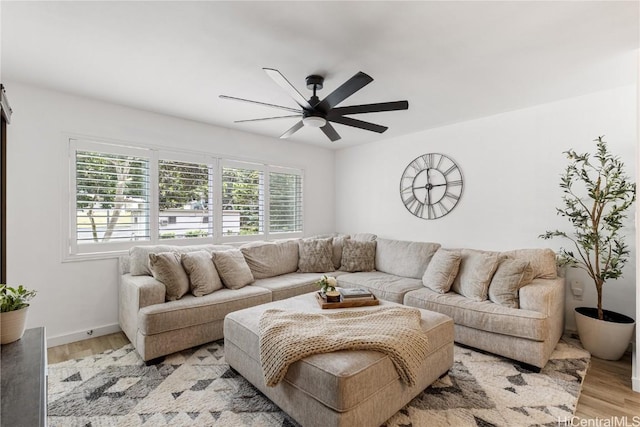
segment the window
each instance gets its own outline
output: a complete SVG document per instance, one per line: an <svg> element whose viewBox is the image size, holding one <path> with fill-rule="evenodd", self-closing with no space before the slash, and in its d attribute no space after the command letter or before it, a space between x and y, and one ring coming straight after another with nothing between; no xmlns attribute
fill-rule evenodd
<svg viewBox="0 0 640 427"><path fill-rule="evenodd" d="M147 159L125 155L120 155L91 151L77 151L75 155L75 171L76 201L75 212L76 244L99 243L150 239L149 214L149 163Z"/></svg>
<svg viewBox="0 0 640 427"><path fill-rule="evenodd" d="M167 160L160 160L158 164L159 212L159 239L205 237L213 237L209 219L213 203L209 196L212 179L212 166L205 164L191 163Z"/></svg>
<svg viewBox="0 0 640 427"><path fill-rule="evenodd" d="M261 170L238 167L230 167L224 166L222 172L222 232L223 236L252 235L259 235L264 233L264 174Z"/></svg>
<svg viewBox="0 0 640 427"><path fill-rule="evenodd" d="M98 258L128 250L132 246L149 243L189 244L194 237L209 242L220 242L264 239L283 234L290 236L303 232L303 170L218 158L200 153L190 153L71 138L69 142L69 204L69 222L64 224L66 236L64 258L68 260Z"/></svg>
<svg viewBox="0 0 640 427"><path fill-rule="evenodd" d="M302 175L295 173L270 172L269 177L269 231L273 233L282 233L301 232L303 215L302 208Z"/></svg>

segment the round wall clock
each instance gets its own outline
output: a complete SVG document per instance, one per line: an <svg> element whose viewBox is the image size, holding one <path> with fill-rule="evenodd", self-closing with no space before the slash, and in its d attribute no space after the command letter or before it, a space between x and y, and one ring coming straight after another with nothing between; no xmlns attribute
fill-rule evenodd
<svg viewBox="0 0 640 427"><path fill-rule="evenodd" d="M400 183L400 195L407 210L417 217L430 220L442 217L450 212L457 204L462 194L463 188L463 179L461 171L456 163L445 155L437 153L429 153L418 157L409 164L404 171Z"/></svg>

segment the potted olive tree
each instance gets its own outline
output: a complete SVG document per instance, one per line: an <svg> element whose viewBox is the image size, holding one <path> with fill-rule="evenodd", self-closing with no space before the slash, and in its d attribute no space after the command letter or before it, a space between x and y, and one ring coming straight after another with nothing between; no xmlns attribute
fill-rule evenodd
<svg viewBox="0 0 640 427"><path fill-rule="evenodd" d="M2 284L0 287L0 344L7 344L19 340L24 334L27 310L29 306L28 301L35 297L36 291L29 291L21 285L15 288Z"/></svg>
<svg viewBox="0 0 640 427"><path fill-rule="evenodd" d="M609 153L604 137L597 137L596 141L596 152L592 157L589 153L579 154L573 150L565 151L570 162L560 180L560 187L563 191L563 207L557 209L557 214L567 218L573 227L572 233L556 230L547 232L539 237L546 239L560 237L570 241L572 249L561 248L558 256L559 264L584 270L593 282L597 293L597 307L575 307L576 324L582 344L593 356L608 360L617 360L622 357L632 337L635 323L633 319L622 314L603 309L603 294L604 286L622 277L622 270L629 257L629 252L622 229L629 210L635 199L636 186L625 173L623 161Z"/></svg>

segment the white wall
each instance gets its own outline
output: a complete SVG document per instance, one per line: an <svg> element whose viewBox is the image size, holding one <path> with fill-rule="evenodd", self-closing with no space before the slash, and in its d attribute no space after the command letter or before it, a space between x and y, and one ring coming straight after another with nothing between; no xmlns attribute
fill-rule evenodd
<svg viewBox="0 0 640 427"><path fill-rule="evenodd" d="M591 141L600 135L605 135L611 150L625 161L630 176L635 177L636 120L637 116L636 89L634 85L430 130L402 137L340 150L336 155L336 231L351 232L373 232L382 237L440 242L444 247L465 247L492 250L500 250L531 247L550 247L557 250L562 244L560 240L544 241L536 237L547 230L558 228L570 230L569 224L555 213L555 206L561 206L561 192L558 186L560 175L566 165L566 159L562 152L570 148L592 152L596 144ZM464 194L455 209L445 217L432 221L416 218L405 209L399 194L399 182L403 170L415 157L430 152L442 153L451 157L458 163L464 175ZM635 317L635 229L632 212L626 231L632 254L624 272L624 278L605 285L604 307ZM576 301L567 293L567 329L575 329L572 311L574 306L595 304L595 287L577 269L566 272L568 281L576 278L585 284L584 301Z"/></svg>
<svg viewBox="0 0 640 427"><path fill-rule="evenodd" d="M13 82L4 82L14 113L8 129L7 176L7 281L12 284L22 284L39 292L31 305L27 327L46 326L50 345L86 338L86 331L92 329L98 334L117 330L118 273L116 259L62 263L62 223L67 220L61 201L68 173L64 157L66 140L63 133L67 132L136 143L181 148L286 166L302 167L305 171L305 234L309 235L334 231L334 151L226 129L45 90Z"/></svg>

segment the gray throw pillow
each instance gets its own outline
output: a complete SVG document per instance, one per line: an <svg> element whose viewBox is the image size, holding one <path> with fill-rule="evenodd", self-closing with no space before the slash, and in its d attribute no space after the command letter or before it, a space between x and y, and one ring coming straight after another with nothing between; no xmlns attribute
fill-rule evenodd
<svg viewBox="0 0 640 427"><path fill-rule="evenodd" d="M223 285L213 262L211 253L204 251L195 251L197 252L186 253L181 255L181 262L185 270L189 277L191 291L194 296L199 297L206 295L223 288Z"/></svg>
<svg viewBox="0 0 640 427"><path fill-rule="evenodd" d="M254 282L254 278L248 265L239 249L232 249L223 251L214 251L212 254L213 261L223 283L227 288L234 289L239 289Z"/></svg>
<svg viewBox="0 0 640 427"><path fill-rule="evenodd" d="M189 291L189 279L181 264L180 255L173 252L163 252L155 254L153 253L149 254L149 267L154 278L164 284L166 288L166 300L171 301L178 300Z"/></svg>
<svg viewBox="0 0 640 427"><path fill-rule="evenodd" d="M333 253L332 238L327 239L302 239L298 241L299 256L298 267L298 272L307 273L317 273L330 272L335 270L332 258Z"/></svg>
<svg viewBox="0 0 640 427"><path fill-rule="evenodd" d="M375 270L376 241L357 241L352 239L344 240L340 271L357 272L366 272Z"/></svg>
<svg viewBox="0 0 640 427"><path fill-rule="evenodd" d="M492 302L505 306L513 308L519 308L519 289L527 285L533 281L534 271L528 260L503 258L499 264L497 269L491 281L488 292L489 298Z"/></svg>
<svg viewBox="0 0 640 427"><path fill-rule="evenodd" d="M461 260L461 251L439 248L431 259L422 278L423 285L437 292L443 294L449 292L454 281L458 273Z"/></svg>

